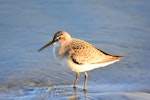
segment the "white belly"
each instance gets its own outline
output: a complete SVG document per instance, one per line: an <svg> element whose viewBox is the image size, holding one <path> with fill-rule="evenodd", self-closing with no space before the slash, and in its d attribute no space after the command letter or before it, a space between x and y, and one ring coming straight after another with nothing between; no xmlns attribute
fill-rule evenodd
<svg viewBox="0 0 150 100"><path fill-rule="evenodd" d="M91 64L79 65L75 63L70 59L69 61L68 59L68 65L72 71L79 72L83 72L92 70L96 68L104 67L111 64L116 62L120 60L118 60L114 61L100 64Z"/></svg>
<svg viewBox="0 0 150 100"><path fill-rule="evenodd" d="M120 60L117 60L109 62L98 64L88 64L80 65L73 62L69 55L69 53L61 54L59 52L60 44L58 43L54 45L53 52L55 57L62 65L67 66L73 71L76 72L82 72L89 71L95 69L95 68L104 67L108 65L116 62Z"/></svg>

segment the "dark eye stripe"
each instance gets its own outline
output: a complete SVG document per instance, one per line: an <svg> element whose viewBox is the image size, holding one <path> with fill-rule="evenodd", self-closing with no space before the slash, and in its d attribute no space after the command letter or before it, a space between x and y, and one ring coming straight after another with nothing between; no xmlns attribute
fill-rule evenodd
<svg viewBox="0 0 150 100"><path fill-rule="evenodd" d="M59 40L62 38L60 37L55 38L58 40Z"/></svg>

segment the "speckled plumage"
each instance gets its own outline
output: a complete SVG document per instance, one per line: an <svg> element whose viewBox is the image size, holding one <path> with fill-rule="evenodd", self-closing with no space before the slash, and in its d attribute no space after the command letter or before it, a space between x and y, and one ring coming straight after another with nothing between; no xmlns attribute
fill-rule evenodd
<svg viewBox="0 0 150 100"><path fill-rule="evenodd" d="M97 64L104 63L109 61L116 60L120 58L119 56L114 56L110 54L104 52L100 50L94 46L82 40L76 39L72 39L72 42L70 44L71 51L70 55L74 62L75 61L77 63L82 65L83 64Z"/></svg>

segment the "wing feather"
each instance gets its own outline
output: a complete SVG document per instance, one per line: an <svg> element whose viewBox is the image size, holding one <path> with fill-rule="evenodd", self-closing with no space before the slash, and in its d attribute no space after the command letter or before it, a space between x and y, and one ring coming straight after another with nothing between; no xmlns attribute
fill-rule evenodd
<svg viewBox="0 0 150 100"><path fill-rule="evenodd" d="M82 40L77 39L73 39L72 43L70 49L71 47L71 57L72 61L80 65L85 64L92 64L103 63L111 61L113 61L117 60L121 58L121 56L115 56L107 53L101 50L90 44L89 43Z"/></svg>

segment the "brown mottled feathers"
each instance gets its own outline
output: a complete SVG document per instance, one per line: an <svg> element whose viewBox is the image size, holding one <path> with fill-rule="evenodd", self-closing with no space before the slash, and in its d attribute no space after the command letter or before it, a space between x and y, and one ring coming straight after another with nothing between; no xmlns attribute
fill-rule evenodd
<svg viewBox="0 0 150 100"><path fill-rule="evenodd" d="M109 61L113 61L118 60L123 57L119 56L115 56L104 52L98 49L94 46L82 40L77 39L73 39L70 46L70 52L71 56L70 56L73 62L74 62L81 65L84 64L91 64L104 63Z"/></svg>

